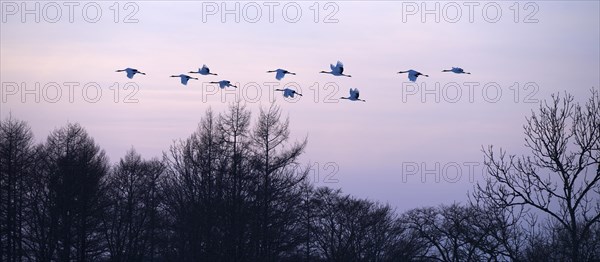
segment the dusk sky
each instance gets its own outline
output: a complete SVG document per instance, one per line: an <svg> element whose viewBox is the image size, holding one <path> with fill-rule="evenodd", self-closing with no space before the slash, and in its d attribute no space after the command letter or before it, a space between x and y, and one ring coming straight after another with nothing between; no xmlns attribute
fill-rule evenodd
<svg viewBox="0 0 600 262"><path fill-rule="evenodd" d="M161 157L175 139L184 139L193 133L208 107L220 114L237 97L246 103L256 120L260 107L268 107L273 99L291 121L291 143L308 137L308 145L301 164L310 166L321 176L317 184L341 188L345 193L389 203L401 210L418 206L467 201L467 193L483 174L482 146L494 145L518 154L525 153L523 129L525 118L553 93L571 92L579 103L586 101L592 87L600 87L600 1L488 2L301 1L293 2L195 2L191 1L91 2L28 2L2 1L0 68L1 83L0 118L14 117L29 122L37 141L42 142L51 131L72 122L81 123L114 163L133 147L146 158ZM186 74L204 64L219 76L200 76L185 86L169 75ZM344 62L346 77L318 73L339 60ZM288 86L302 93L302 98L284 99L281 93L272 91ZM348 88L358 88L365 103L338 99L348 95ZM147 74L129 79L114 70L133 67ZM221 90L207 82L228 79L240 87ZM396 74L410 68L429 75L419 77L415 83L409 82L406 74ZM265 73L278 67L296 73L277 81L272 73ZM454 66L461 67L472 74L441 73ZM469 166L474 166L473 180L469 176ZM336 181L324 180L331 173ZM223 15L224 9L235 10Z"/></svg>

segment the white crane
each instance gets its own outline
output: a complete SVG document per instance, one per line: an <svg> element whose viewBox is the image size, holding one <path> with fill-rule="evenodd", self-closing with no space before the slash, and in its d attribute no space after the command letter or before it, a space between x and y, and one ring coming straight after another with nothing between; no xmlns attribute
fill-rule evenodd
<svg viewBox="0 0 600 262"><path fill-rule="evenodd" d="M275 78L278 80L280 80L287 74L295 75L297 74L288 71L284 69L277 69L275 70L267 71L267 73L271 73L275 72L276 74Z"/></svg>
<svg viewBox="0 0 600 262"><path fill-rule="evenodd" d="M366 100L359 99L359 91L356 87L355 89L350 88L349 92L350 96L348 97L342 97L339 99L346 99L352 101L361 101L366 102Z"/></svg>
<svg viewBox="0 0 600 262"><path fill-rule="evenodd" d="M121 72L125 71L129 79L132 79L135 74L139 74L146 75L145 73L139 71L139 70L131 68L125 68L127 69L120 70L116 70L116 72Z"/></svg>
<svg viewBox="0 0 600 262"><path fill-rule="evenodd" d="M200 67L197 72L193 71L188 72L190 73L194 73L204 75L218 75L214 73L211 73L209 68L205 65L203 65L201 69Z"/></svg>
<svg viewBox="0 0 600 262"><path fill-rule="evenodd" d="M452 67L452 69L448 70L444 70L441 72L452 72L458 74L472 74L468 72L464 72L464 71L462 68L458 67Z"/></svg>
<svg viewBox="0 0 600 262"><path fill-rule="evenodd" d="M339 61L336 62L338 63L334 66L333 64L330 64L331 72L323 71L319 72L322 73L324 73L331 74L335 76L342 76L351 77L351 75L347 75L343 74L344 68L343 63Z"/></svg>
<svg viewBox="0 0 600 262"><path fill-rule="evenodd" d="M430 76L421 73L417 71L410 69L412 70L405 71L401 71L397 74L408 73L408 79L413 82L415 82L416 81L418 76L422 75L423 76L428 77Z"/></svg>
<svg viewBox="0 0 600 262"><path fill-rule="evenodd" d="M214 82L208 82L214 84L219 84L219 86L221 89L225 89L224 88L229 86L237 88L237 86L231 84L231 82L227 80L220 80L222 81Z"/></svg>
<svg viewBox="0 0 600 262"><path fill-rule="evenodd" d="M281 91L283 92L283 96L287 98L288 97L294 98L295 94L296 95L302 96L303 95L299 93L294 90L287 88L283 89L275 89L275 91Z"/></svg>
<svg viewBox="0 0 600 262"><path fill-rule="evenodd" d="M183 74L179 74L181 75L171 75L171 77L179 77L181 82L181 84L186 85L187 85L188 81L191 79L199 80L198 79L198 78L191 77L187 75Z"/></svg>

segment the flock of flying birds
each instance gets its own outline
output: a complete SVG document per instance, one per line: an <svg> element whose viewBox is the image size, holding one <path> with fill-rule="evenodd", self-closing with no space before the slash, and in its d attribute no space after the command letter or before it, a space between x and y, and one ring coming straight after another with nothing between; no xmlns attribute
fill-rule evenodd
<svg viewBox="0 0 600 262"><path fill-rule="evenodd" d="M321 71L320 73L330 74L334 76L340 76L351 77L351 75L344 74L344 66L342 62L337 61L336 65L330 64L331 71ZM398 74L407 73L410 81L415 82L419 76L430 77L427 75L412 69L410 70L397 72ZM367 101L359 98L359 90L356 88L350 88L348 97L341 97L341 99L346 99L352 101L360 101L365 102ZM284 69L277 69L268 71L266 73L276 73L275 78L279 80L283 79L286 74L297 75ZM145 73L133 68L127 68L122 70L118 70L115 72L126 72L128 78L132 79L135 74L147 75ZM214 73L211 73L209 69L205 64L196 71L190 71L189 74L212 75L218 75ZM282 89L276 89L274 90L283 92L283 96L292 98L296 95L302 96L303 95L289 88ZM171 77L179 77L181 84L186 85L190 79L198 80L199 79L185 74L178 75L171 75ZM237 88L237 86L231 84L231 82L227 80L223 80L216 82L208 82L212 84L218 84L221 89L228 87L232 87ZM458 74L470 74L469 72L465 72L461 67L452 67L452 69L441 71L444 72L450 72Z"/></svg>

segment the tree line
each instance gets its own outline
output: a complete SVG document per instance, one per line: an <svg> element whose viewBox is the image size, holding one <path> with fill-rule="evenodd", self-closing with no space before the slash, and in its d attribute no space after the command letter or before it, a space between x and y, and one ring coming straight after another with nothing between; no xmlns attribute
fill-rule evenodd
<svg viewBox="0 0 600 262"><path fill-rule="evenodd" d="M572 95L554 96L529 117L524 127L525 146L531 150L531 155L517 156L490 147L483 150L488 173L475 187L467 202L417 208L401 212L380 202L357 198L332 188L314 186L308 176L308 168L299 163L308 141L290 142L289 123L276 104L261 110L254 122L249 110L239 103L231 104L227 110L218 114L208 109L195 130L189 137L174 142L161 158L144 159L132 148L116 163L111 165L102 149L81 125L70 123L51 132L43 143L36 143L28 123L9 116L0 122L0 261L18 261L600 261L600 102L597 91L593 89L589 100L582 105L574 103Z"/></svg>

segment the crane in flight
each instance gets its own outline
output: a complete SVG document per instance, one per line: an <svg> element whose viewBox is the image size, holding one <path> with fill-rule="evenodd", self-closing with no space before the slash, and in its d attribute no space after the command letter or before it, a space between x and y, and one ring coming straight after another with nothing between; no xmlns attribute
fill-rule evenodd
<svg viewBox="0 0 600 262"><path fill-rule="evenodd" d="M448 70L444 70L441 72L452 72L458 74L472 74L469 72L465 72L462 68L458 67L452 67L452 69Z"/></svg>
<svg viewBox="0 0 600 262"><path fill-rule="evenodd" d="M199 78L195 78L184 74L179 74L181 75L171 75L171 77L179 77L181 82L181 84L186 85L187 85L188 81L191 79L199 80L197 79Z"/></svg>
<svg viewBox="0 0 600 262"><path fill-rule="evenodd" d="M285 98L289 97L294 98L295 94L296 95L302 96L303 95L299 93L294 90L293 90L289 88L284 88L286 89L275 89L275 91L282 91Z"/></svg>
<svg viewBox="0 0 600 262"><path fill-rule="evenodd" d="M267 71L267 73L271 73L275 72L276 74L275 78L278 80L281 80L286 74L295 75L297 74L288 71L284 69L275 69L277 70L273 70Z"/></svg>
<svg viewBox="0 0 600 262"><path fill-rule="evenodd" d="M336 65L330 64L331 71L329 72L325 71L321 71L320 73L324 73L331 74L335 76L342 76L351 77L351 75L347 75L343 74L344 68L344 66L342 62L339 61L338 60Z"/></svg>
<svg viewBox="0 0 600 262"><path fill-rule="evenodd" d="M202 66L202 67L197 70L199 71L191 71L188 73L194 73L204 75L218 75L214 73L211 73L209 68L205 65Z"/></svg>
<svg viewBox="0 0 600 262"><path fill-rule="evenodd" d="M130 79L132 79L133 78L135 74L139 74L146 75L145 73L139 71L139 70L132 68L125 68L127 69L117 70L115 71L118 72L126 72L127 77Z"/></svg>
<svg viewBox="0 0 600 262"><path fill-rule="evenodd" d="M355 89L350 88L349 92L350 96L348 97L342 97L339 99L346 99L352 101L359 101L366 102L366 100L359 99L359 91L356 87Z"/></svg>
<svg viewBox="0 0 600 262"><path fill-rule="evenodd" d="M417 71L411 69L407 71L401 71L397 74L408 73L408 79L413 82L415 82L417 79L417 77L422 75L423 76L428 77L430 76L421 73Z"/></svg>
<svg viewBox="0 0 600 262"><path fill-rule="evenodd" d="M231 84L231 82L227 80L220 80L222 81L214 82L210 82L208 83L215 84L219 84L219 86L222 90L223 89L226 87L230 87L228 86L232 87L237 88L237 86Z"/></svg>

